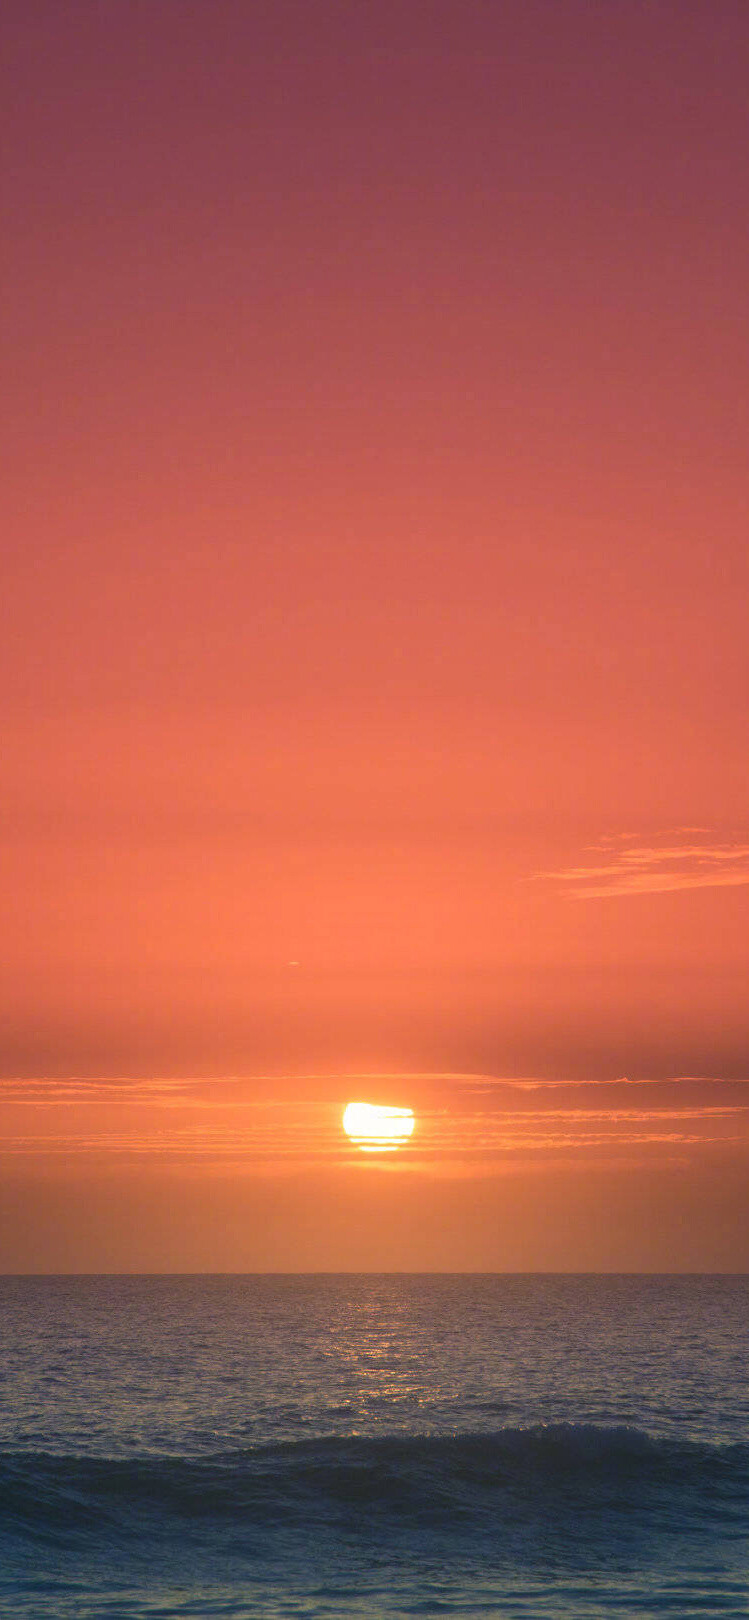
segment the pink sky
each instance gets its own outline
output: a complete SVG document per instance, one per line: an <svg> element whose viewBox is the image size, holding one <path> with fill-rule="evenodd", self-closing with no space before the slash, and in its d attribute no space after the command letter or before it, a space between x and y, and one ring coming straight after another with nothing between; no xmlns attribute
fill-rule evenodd
<svg viewBox="0 0 749 1620"><path fill-rule="evenodd" d="M2 15L5 170L2 684L2 1254L6 1269L364 1267L745 1268L749 1261L745 1099L749 1068L749 813L747 809L747 196L749 21L743 0L596 7L574 0L402 4L10 4ZM421 1109L419 1130L385 1172L347 1154L337 1121L351 1093ZM563 1102L497 1084L518 1077L565 1083ZM472 1105L460 1076L489 1076L491 1104ZM608 1089L623 1076L646 1083L631 1103ZM158 1082L178 1081L165 1125Z"/></svg>

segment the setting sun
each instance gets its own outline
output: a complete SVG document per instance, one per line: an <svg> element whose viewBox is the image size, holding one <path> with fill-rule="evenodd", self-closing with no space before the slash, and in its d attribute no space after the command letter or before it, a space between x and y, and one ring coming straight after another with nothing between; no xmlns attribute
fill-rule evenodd
<svg viewBox="0 0 749 1620"><path fill-rule="evenodd" d="M342 1118L343 1127L352 1142L365 1152L392 1151L403 1145L413 1133L415 1122L413 1111L409 1108L391 1107L358 1102L352 1102L347 1105Z"/></svg>

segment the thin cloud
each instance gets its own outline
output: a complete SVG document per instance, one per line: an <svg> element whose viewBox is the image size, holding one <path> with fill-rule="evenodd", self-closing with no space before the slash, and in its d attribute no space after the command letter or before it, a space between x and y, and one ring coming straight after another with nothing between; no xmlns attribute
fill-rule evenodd
<svg viewBox="0 0 749 1620"><path fill-rule="evenodd" d="M291 1110L329 1110L340 1102L334 1092L344 1082L352 1091L358 1087L376 1097L378 1091L410 1084L433 1095L431 1104L424 1096L418 1103L421 1118L430 1113L464 1114L467 1100L501 1107L505 1094L581 1093L585 1097L619 1088L703 1087L749 1087L749 1074L724 1076L699 1074L643 1076L605 1075L596 1077L496 1075L478 1071L422 1070L367 1071L286 1072L206 1077L152 1078L5 1077L0 1079L0 1109L62 1110L72 1107L166 1111L244 1111L254 1115L287 1113ZM275 1096L259 1096L254 1089L261 1083L278 1087Z"/></svg>
<svg viewBox="0 0 749 1620"><path fill-rule="evenodd" d="M696 842L693 834L702 829L677 829L683 837L679 841L668 843L657 842L632 844L630 833L603 838L591 851L599 856L598 862L588 861L558 870L534 874L537 878L554 881L568 886L574 897L583 899L671 892L712 887L731 887L749 884L749 844L737 842ZM688 841L683 835L687 832L692 834Z"/></svg>
<svg viewBox="0 0 749 1620"><path fill-rule="evenodd" d="M6 1081L0 1089L1 1152L9 1158L53 1159L78 1157L122 1163L139 1160L178 1165L231 1165L286 1167L363 1165L361 1157L342 1135L339 1103L331 1098L289 1096L268 1100L237 1094L235 1078L211 1083L223 1096L208 1101L202 1093L205 1081L155 1079L151 1081L57 1081L41 1079ZM678 1087L702 1082L675 1076L669 1100L658 1105L645 1088L664 1082L636 1082L637 1089L613 1106L612 1087L631 1084L620 1079L585 1084L570 1103L563 1100L559 1082L440 1074L436 1094L418 1104L415 1139L392 1162L404 1170L426 1165L439 1175L447 1164L493 1163L499 1169L508 1158L620 1151L623 1147L656 1148L668 1143L684 1148L748 1140L749 1107L732 1092L730 1101L721 1099L712 1079L709 1100L679 1093ZM445 1106L444 1080L453 1083L452 1100ZM524 1093L521 1107L516 1107L518 1089ZM322 1077L315 1076L315 1090L321 1089Z"/></svg>

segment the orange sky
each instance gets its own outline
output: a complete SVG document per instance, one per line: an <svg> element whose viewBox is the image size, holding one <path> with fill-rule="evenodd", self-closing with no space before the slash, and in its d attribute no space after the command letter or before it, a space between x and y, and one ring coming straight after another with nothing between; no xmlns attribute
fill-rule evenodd
<svg viewBox="0 0 749 1620"><path fill-rule="evenodd" d="M593 6L580 0L398 0L99 4L9 0L1 19L5 179L2 591L0 1265L6 1269L580 1268L745 1269L749 1264L748 1118L749 816L747 809L747 228L749 21L744 0ZM339 1114L351 1096L415 1107L414 1142L378 1165L345 1148Z"/></svg>

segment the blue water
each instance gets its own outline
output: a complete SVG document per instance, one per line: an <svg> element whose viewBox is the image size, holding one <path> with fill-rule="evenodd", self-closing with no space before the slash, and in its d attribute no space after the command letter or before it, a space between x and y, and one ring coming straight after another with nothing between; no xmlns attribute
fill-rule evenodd
<svg viewBox="0 0 749 1620"><path fill-rule="evenodd" d="M0 1278L0 1613L20 1617L223 1617L464 1615L522 1617L749 1616L749 1277L366 1276Z"/></svg>

